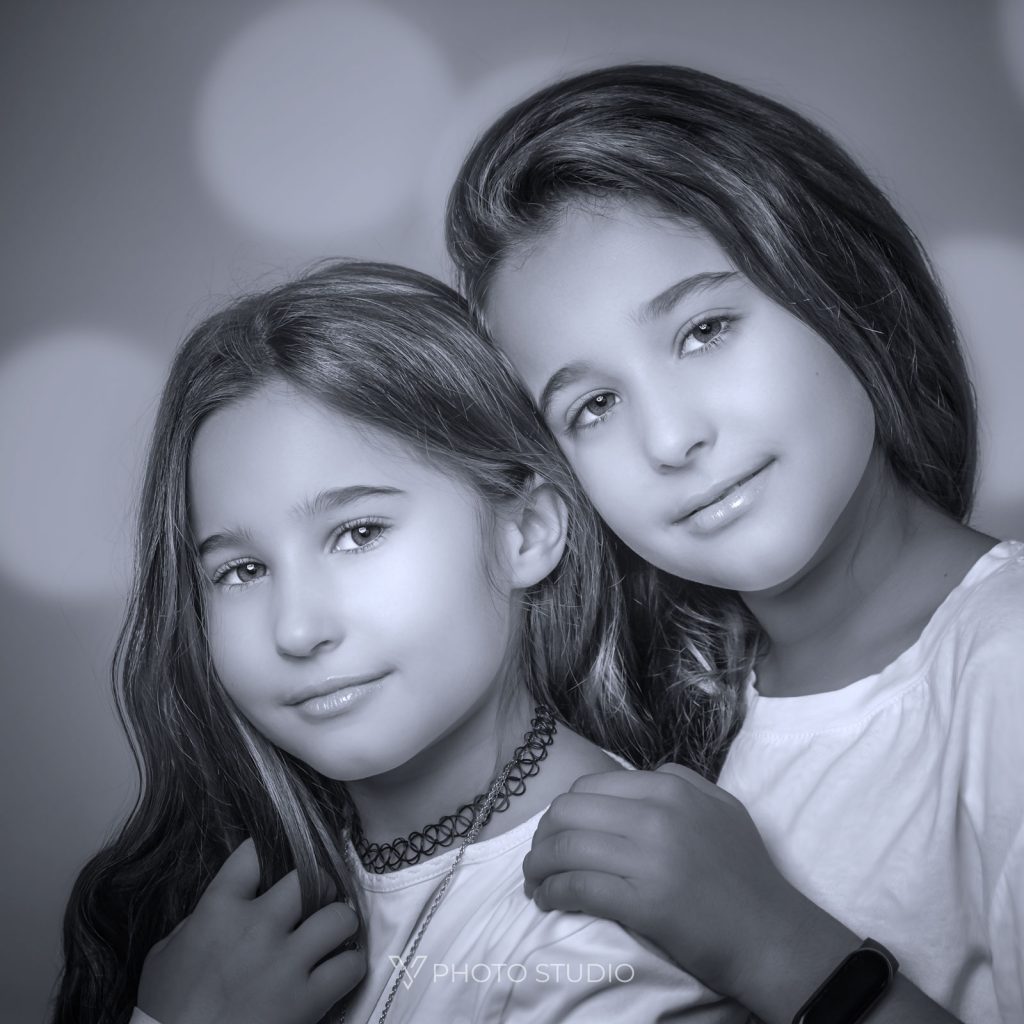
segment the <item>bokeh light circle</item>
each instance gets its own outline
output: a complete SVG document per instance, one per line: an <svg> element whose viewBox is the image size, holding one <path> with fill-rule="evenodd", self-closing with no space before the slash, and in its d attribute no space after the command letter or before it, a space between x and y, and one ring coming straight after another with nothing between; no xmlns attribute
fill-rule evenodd
<svg viewBox="0 0 1024 1024"><path fill-rule="evenodd" d="M48 597L89 599L123 594L128 575L131 513L140 475L141 458L166 370L163 361L129 342L93 332L54 335L20 346L0 361L0 478L5 482L0 497L0 573L34 592Z"/></svg>
<svg viewBox="0 0 1024 1024"><path fill-rule="evenodd" d="M434 42L407 20L381 6L355 0L291 3L260 17L230 42L212 69L201 93L196 128L199 165L210 189L225 210L244 225L285 243L336 248L348 233L366 230L397 216L415 191L432 137L445 119L452 95L451 72Z"/></svg>
<svg viewBox="0 0 1024 1024"><path fill-rule="evenodd" d="M1024 379L1024 242L990 237L965 236L946 240L933 247L933 259L939 271L964 338L977 395L981 427L982 467L974 521L978 526L1000 536L1024 537L1024 479L1021 451L1024 434L1024 406L1021 401L1021 383Z"/></svg>
<svg viewBox="0 0 1024 1024"><path fill-rule="evenodd" d="M445 205L459 168L476 139L506 110L538 89L569 73L572 67L565 58L536 56L528 59L509 64L465 87L450 108L444 127L433 142L423 170L420 203L439 248L443 248L443 228Z"/></svg>

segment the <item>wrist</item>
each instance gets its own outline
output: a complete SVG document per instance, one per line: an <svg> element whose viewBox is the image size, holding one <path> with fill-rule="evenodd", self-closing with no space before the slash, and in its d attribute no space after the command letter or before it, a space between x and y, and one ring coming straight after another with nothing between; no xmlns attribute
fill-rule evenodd
<svg viewBox="0 0 1024 1024"><path fill-rule="evenodd" d="M757 931L756 945L748 944L750 951L745 963L739 964L736 980L728 993L767 1024L790 1024L809 998L844 958L857 949L861 942L859 936L791 886L780 903L765 919L764 926Z"/></svg>
<svg viewBox="0 0 1024 1024"><path fill-rule="evenodd" d="M896 978L899 965L894 955L885 947L869 937L857 949L842 960L806 1002L794 1019L793 1024L861 1024L877 1004L890 990Z"/></svg>

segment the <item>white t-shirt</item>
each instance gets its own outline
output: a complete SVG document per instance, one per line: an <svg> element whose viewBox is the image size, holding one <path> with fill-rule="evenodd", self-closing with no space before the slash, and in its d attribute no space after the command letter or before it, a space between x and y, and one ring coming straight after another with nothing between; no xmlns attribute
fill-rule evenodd
<svg viewBox="0 0 1024 1024"><path fill-rule="evenodd" d="M748 1014L703 986L653 947L615 923L583 915L540 911L524 894L522 863L542 814L537 815L508 832L469 847L417 951L426 960L412 965L417 974L408 989L401 983L387 1018L389 1024L436 1021L451 1024L576 1024L682 1022L693 1024L742 1024ZM371 875L356 865L367 920L369 973L347 1011L348 1022L376 1022L396 974L389 957L402 955L418 917L457 854L453 851L389 874Z"/></svg>
<svg viewBox="0 0 1024 1024"><path fill-rule="evenodd" d="M1006 541L984 555L938 609L915 644L880 673L833 692L787 698L761 697L750 683L747 716L727 758L719 783L747 806L781 872L801 890L863 937L872 936L894 951L907 978L968 1024L1024 1022L1024 543Z"/></svg>
<svg viewBox="0 0 1024 1024"><path fill-rule="evenodd" d="M443 1022L450 1024L664 1024L744 1024L748 1013L696 981L649 943L615 923L581 914L541 911L525 896L522 865L543 811L509 831L469 846L411 962L411 977L400 983L387 1017L388 1024ZM354 856L350 857L366 922L368 971L346 1009L346 1024L376 1024L398 971L393 957L402 957L420 917L457 853L457 847L431 859L381 876L366 872ZM137 1008L128 1024L160 1024Z"/></svg>

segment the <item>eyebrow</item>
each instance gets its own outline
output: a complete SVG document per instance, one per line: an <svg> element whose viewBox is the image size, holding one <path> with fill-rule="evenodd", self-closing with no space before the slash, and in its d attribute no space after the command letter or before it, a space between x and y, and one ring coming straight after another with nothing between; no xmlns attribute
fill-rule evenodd
<svg viewBox="0 0 1024 1024"><path fill-rule="evenodd" d="M685 278L671 285L642 306L636 319L642 324L669 313L679 302L692 295L740 277L737 271L721 271L719 272L703 272Z"/></svg>
<svg viewBox="0 0 1024 1024"><path fill-rule="evenodd" d="M233 547L241 547L251 544L253 540L251 533L243 529L230 529L216 533L203 540L199 547L199 557L204 557L216 551Z"/></svg>
<svg viewBox="0 0 1024 1024"><path fill-rule="evenodd" d="M549 414L549 408L556 394L567 387L581 379L590 371L590 364L580 361L576 361L565 365L555 372L546 383L539 398L538 403L542 417L547 418Z"/></svg>
<svg viewBox="0 0 1024 1024"><path fill-rule="evenodd" d="M700 272L685 278L671 285L642 306L635 317L637 323L642 324L667 314L680 302L692 295L740 277L737 271ZM549 408L556 394L584 377L591 369L590 365L582 360L563 365L548 380L541 392L538 403L541 414L546 418L549 414Z"/></svg>
<svg viewBox="0 0 1024 1024"><path fill-rule="evenodd" d="M320 492L311 499L306 499L294 505L290 511L291 515L297 518L311 518L367 497L393 496L406 493L397 488L381 486L353 485L345 487L327 489ZM243 528L234 528L217 532L204 539L198 548L201 558L213 552L227 548L250 545L254 542L251 532Z"/></svg>
<svg viewBox="0 0 1024 1024"><path fill-rule="evenodd" d="M346 487L327 489L320 492L314 497L298 503L291 509L291 514L298 518L311 518L358 500L369 497L393 496L406 493L397 488L382 486L353 485Z"/></svg>

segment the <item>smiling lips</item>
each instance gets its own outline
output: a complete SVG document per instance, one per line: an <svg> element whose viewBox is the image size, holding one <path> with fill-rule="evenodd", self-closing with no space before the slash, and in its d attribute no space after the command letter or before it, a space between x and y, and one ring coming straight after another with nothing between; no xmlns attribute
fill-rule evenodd
<svg viewBox="0 0 1024 1024"><path fill-rule="evenodd" d="M743 475L723 485L718 485L693 499L681 514L673 521L678 524L685 524L700 532L710 532L727 524L746 511L765 487L765 471L775 460L770 460L752 472Z"/></svg>
<svg viewBox="0 0 1024 1024"><path fill-rule="evenodd" d="M357 676L339 676L329 677L320 683L302 690L286 703L297 708L306 715L316 718L331 717L346 712L375 690L388 673L384 672Z"/></svg>

